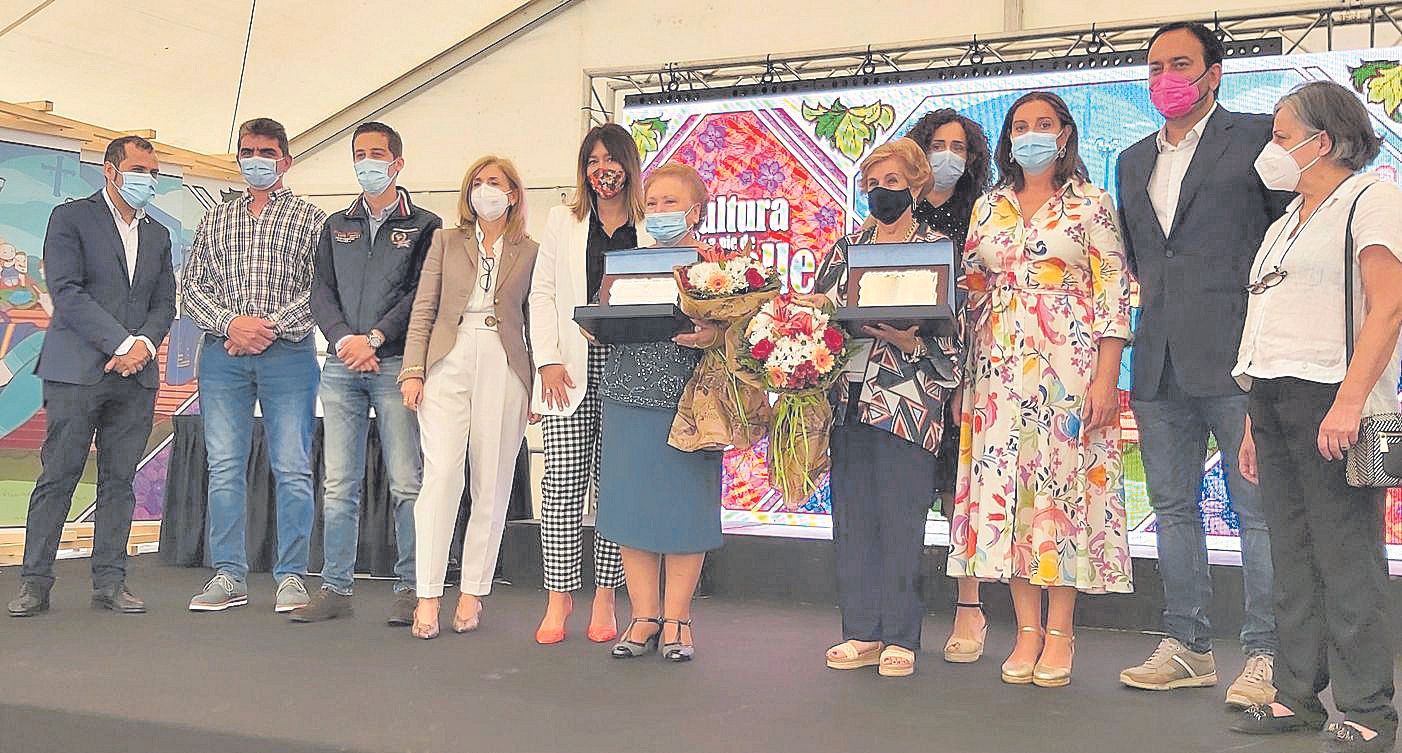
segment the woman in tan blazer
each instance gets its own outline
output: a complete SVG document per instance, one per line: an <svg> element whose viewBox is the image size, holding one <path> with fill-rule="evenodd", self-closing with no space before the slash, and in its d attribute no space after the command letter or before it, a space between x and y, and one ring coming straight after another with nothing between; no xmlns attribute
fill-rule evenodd
<svg viewBox="0 0 1402 753"><path fill-rule="evenodd" d="M439 603L443 594L447 560L464 485L465 462L470 463L472 512L463 543L461 589L452 626L459 634L477 628L482 599L490 590L505 522L515 462L527 423L534 370L526 338L526 307L538 246L525 232L525 205L521 180L511 161L487 155L469 167L459 198L460 227L436 232L426 258L411 315L399 382L406 406L418 411L425 474L415 509L418 603L411 632L424 640L439 635Z"/></svg>

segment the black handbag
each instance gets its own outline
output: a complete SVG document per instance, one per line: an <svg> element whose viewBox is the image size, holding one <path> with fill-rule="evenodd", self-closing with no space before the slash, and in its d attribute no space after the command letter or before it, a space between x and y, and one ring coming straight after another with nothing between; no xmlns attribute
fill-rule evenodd
<svg viewBox="0 0 1402 753"><path fill-rule="evenodd" d="M1362 418L1357 441L1346 452L1345 479L1350 486L1361 488L1381 488L1402 487L1402 414L1394 411ZM1351 363L1354 345L1353 267L1355 254L1352 222L1360 199L1368 188L1364 188L1351 206L1346 227L1345 242L1345 325L1347 362Z"/></svg>

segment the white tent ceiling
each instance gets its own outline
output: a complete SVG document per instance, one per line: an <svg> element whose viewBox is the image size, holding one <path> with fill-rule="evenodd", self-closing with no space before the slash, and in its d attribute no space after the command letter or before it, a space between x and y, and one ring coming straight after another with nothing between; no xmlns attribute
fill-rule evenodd
<svg viewBox="0 0 1402 753"><path fill-rule="evenodd" d="M51 100L62 115L118 129L155 129L161 140L208 153L226 152L231 122L257 116L275 117L295 135L520 6L517 0L338 0L334 3L299 0L261 0L256 4L242 93L236 114L234 106L253 0L0 0L0 101Z"/></svg>

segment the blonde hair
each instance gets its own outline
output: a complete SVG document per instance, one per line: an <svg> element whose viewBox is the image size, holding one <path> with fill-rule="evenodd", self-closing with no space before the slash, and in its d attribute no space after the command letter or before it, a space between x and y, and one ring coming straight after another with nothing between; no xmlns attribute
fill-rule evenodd
<svg viewBox="0 0 1402 753"><path fill-rule="evenodd" d="M916 201L924 197L932 180L932 175L925 152L916 142L908 138L902 137L877 146L860 164L861 176L864 184L869 170L882 161L893 158L901 163L910 188Z"/></svg>
<svg viewBox="0 0 1402 753"><path fill-rule="evenodd" d="M667 163L653 170L643 182L643 192L644 196L651 187L657 180L665 178L672 178L681 182L690 192L700 210L699 221L704 221L706 214L708 191L704 181L696 170L692 167L683 163Z"/></svg>
<svg viewBox="0 0 1402 753"><path fill-rule="evenodd" d="M516 167L509 159L492 155L487 155L480 158L469 167L463 180L458 203L460 227L465 227L476 224L477 216L471 204L470 197L473 181L486 167L495 166L501 170L517 195L516 202L508 207L506 226L504 236L509 242L516 243L526 238L526 215L527 211L523 185Z"/></svg>

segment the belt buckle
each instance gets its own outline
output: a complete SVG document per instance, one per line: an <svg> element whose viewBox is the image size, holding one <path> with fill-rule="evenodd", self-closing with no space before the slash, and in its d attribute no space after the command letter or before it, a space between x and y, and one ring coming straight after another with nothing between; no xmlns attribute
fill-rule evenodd
<svg viewBox="0 0 1402 753"><path fill-rule="evenodd" d="M484 318L484 323L487 327L494 328L499 324L499 320L493 315L489 315Z"/></svg>

